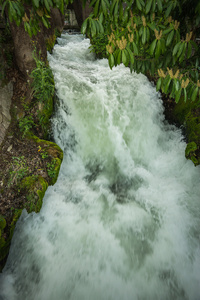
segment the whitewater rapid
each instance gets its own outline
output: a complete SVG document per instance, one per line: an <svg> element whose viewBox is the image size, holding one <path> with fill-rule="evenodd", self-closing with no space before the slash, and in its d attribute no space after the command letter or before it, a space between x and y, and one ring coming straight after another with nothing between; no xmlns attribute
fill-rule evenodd
<svg viewBox="0 0 200 300"><path fill-rule="evenodd" d="M106 59L96 61L89 48L89 41L80 35L63 34L48 59L54 75L58 100L52 122L52 130L55 141L64 150L64 157L57 183L47 190L40 213L28 213L24 210L17 224L7 263L0 277L0 300L158 300L200 300L200 167L194 167L192 162L185 159L184 153L186 145L180 130L164 121L162 101L153 84L142 74L130 73L129 69L121 65L110 70Z"/></svg>

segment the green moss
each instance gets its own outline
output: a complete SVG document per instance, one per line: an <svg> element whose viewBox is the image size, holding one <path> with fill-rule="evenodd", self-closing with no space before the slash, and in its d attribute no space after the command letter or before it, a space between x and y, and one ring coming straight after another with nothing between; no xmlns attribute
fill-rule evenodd
<svg viewBox="0 0 200 300"><path fill-rule="evenodd" d="M33 140L47 151L49 155L53 156L54 158L58 157L62 162L63 158L63 152L61 148L56 144L53 142L45 140L43 140L34 135L30 136L29 138L33 139Z"/></svg>
<svg viewBox="0 0 200 300"><path fill-rule="evenodd" d="M51 171L53 175L51 177L50 185L54 185L56 183L58 175L59 175L60 165L61 167L62 160L58 158L54 158L53 161Z"/></svg>
<svg viewBox="0 0 200 300"><path fill-rule="evenodd" d="M195 166L200 164L200 113L199 104L195 102L188 101L185 103L183 99L181 99L174 109L174 115L176 119L177 119L179 123L184 125L186 129L186 135L188 142L188 144L185 151L186 158L192 160L195 165Z"/></svg>
<svg viewBox="0 0 200 300"><path fill-rule="evenodd" d="M50 118L53 112L54 103L54 99L55 98L51 97L44 103L46 104L39 103L39 107L38 114L39 125L41 126L42 132L44 139L47 139L49 131L50 123Z"/></svg>
<svg viewBox="0 0 200 300"><path fill-rule="evenodd" d="M44 178L40 176L38 177L33 176L29 176L29 177L24 178L21 184L21 187L26 190L26 196L27 202L25 203L25 207L28 213L34 212L38 213L40 210L42 206L42 201L46 190L48 186L48 184Z"/></svg>
<svg viewBox="0 0 200 300"><path fill-rule="evenodd" d="M1 235L0 240L0 263L8 254L12 237L14 232L15 226L17 221L21 215L22 211L22 209L18 209L20 210L15 210L12 220L11 224L8 229L9 229L9 236L7 240L5 241L3 237Z"/></svg>
<svg viewBox="0 0 200 300"><path fill-rule="evenodd" d="M6 225L6 221L4 217L1 215L0 216L0 230L4 229Z"/></svg>
<svg viewBox="0 0 200 300"><path fill-rule="evenodd" d="M37 195L38 195L38 199L37 203L36 208L38 211L41 209L42 205L42 201L46 191L48 187L48 183L46 181L43 177L40 177L38 178L41 188L36 191Z"/></svg>
<svg viewBox="0 0 200 300"><path fill-rule="evenodd" d="M50 37L45 40L45 42L47 50L48 51L51 53L56 41L56 35L54 34L50 36Z"/></svg>

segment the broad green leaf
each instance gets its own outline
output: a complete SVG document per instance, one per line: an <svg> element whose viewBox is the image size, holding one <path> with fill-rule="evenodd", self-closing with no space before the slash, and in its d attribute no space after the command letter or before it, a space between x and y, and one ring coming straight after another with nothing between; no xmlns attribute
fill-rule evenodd
<svg viewBox="0 0 200 300"><path fill-rule="evenodd" d="M99 17L99 21L102 25L103 22L103 18L104 19L103 13L101 13Z"/></svg>
<svg viewBox="0 0 200 300"><path fill-rule="evenodd" d="M192 53L192 46L190 42L188 44L187 57L188 58L190 58Z"/></svg>
<svg viewBox="0 0 200 300"><path fill-rule="evenodd" d="M81 30L82 34L85 34L86 32L88 19L85 19L82 25Z"/></svg>
<svg viewBox="0 0 200 300"><path fill-rule="evenodd" d="M159 91L161 87L162 82L162 78L159 78L156 85L156 90Z"/></svg>
<svg viewBox="0 0 200 300"><path fill-rule="evenodd" d="M142 6L141 5L140 0L136 0L136 4L138 9L141 10L142 10Z"/></svg>
<svg viewBox="0 0 200 300"><path fill-rule="evenodd" d="M182 88L180 88L176 94L175 98L175 102L178 103L180 99L182 91Z"/></svg>
<svg viewBox="0 0 200 300"><path fill-rule="evenodd" d="M172 26L171 28L167 28L167 29L163 31L163 35L165 35L169 33L169 32L173 30Z"/></svg>
<svg viewBox="0 0 200 300"><path fill-rule="evenodd" d="M32 0L32 1L37 9L38 7L39 9L39 0Z"/></svg>
<svg viewBox="0 0 200 300"><path fill-rule="evenodd" d="M115 7L114 12L114 16L118 17L118 5L119 1L117 1Z"/></svg>
<svg viewBox="0 0 200 300"><path fill-rule="evenodd" d="M49 5L48 0L44 0L45 6L48 12L50 11L50 9ZM43 23L44 23L44 22L43 21ZM45 24L45 26L46 26L46 25Z"/></svg>
<svg viewBox="0 0 200 300"><path fill-rule="evenodd" d="M139 32L139 36L142 36L144 27L142 27L144 26L140 27Z"/></svg>
<svg viewBox="0 0 200 300"><path fill-rule="evenodd" d="M155 39L150 46L149 51L151 56L152 55L153 55L157 42L157 39Z"/></svg>
<svg viewBox="0 0 200 300"><path fill-rule="evenodd" d="M187 100L187 93L186 88L182 89L184 90L184 102L188 101Z"/></svg>
<svg viewBox="0 0 200 300"><path fill-rule="evenodd" d="M167 9L165 13L165 15L167 18L170 14L172 10L173 6L173 2L171 0L171 2Z"/></svg>
<svg viewBox="0 0 200 300"><path fill-rule="evenodd" d="M9 0L5 0L7 1L3 2L1 15L3 16L5 7L7 5L8 1Z"/></svg>
<svg viewBox="0 0 200 300"><path fill-rule="evenodd" d="M128 48L126 48L129 54L129 57L131 64L134 64L134 56L132 51Z"/></svg>
<svg viewBox="0 0 200 300"><path fill-rule="evenodd" d="M160 40L162 53L163 55L165 51L166 46L165 48L165 41L162 37Z"/></svg>
<svg viewBox="0 0 200 300"><path fill-rule="evenodd" d="M175 91L177 92L180 88L180 84L179 80L175 79L174 81Z"/></svg>
<svg viewBox="0 0 200 300"><path fill-rule="evenodd" d="M49 26L47 22L43 16L42 19L43 23L46 28L49 28Z"/></svg>
<svg viewBox="0 0 200 300"><path fill-rule="evenodd" d="M24 22L24 27L25 29L28 33L30 37L32 37L32 33L31 28L28 22Z"/></svg>
<svg viewBox="0 0 200 300"><path fill-rule="evenodd" d="M17 2L13 2L14 8L16 11L18 16L21 17L22 17L21 11L19 6L20 4L18 1Z"/></svg>
<svg viewBox="0 0 200 300"><path fill-rule="evenodd" d="M147 23L148 27L153 31L154 31L156 27L155 24L149 23Z"/></svg>
<svg viewBox="0 0 200 300"><path fill-rule="evenodd" d="M148 14L151 8L152 2L152 0L148 0L146 6L146 11L145 9L146 14Z"/></svg>
<svg viewBox="0 0 200 300"><path fill-rule="evenodd" d="M9 1L9 7L8 11L9 15L9 18L12 22L13 18L15 21L17 19L17 15L13 5L13 2L11 1Z"/></svg>
<svg viewBox="0 0 200 300"><path fill-rule="evenodd" d="M155 12L156 6L156 0L153 0L152 7L152 11Z"/></svg>
<svg viewBox="0 0 200 300"><path fill-rule="evenodd" d="M89 6L91 7L95 5L93 4L95 4L97 0L93 0L91 1Z"/></svg>
<svg viewBox="0 0 200 300"><path fill-rule="evenodd" d="M166 41L166 46L169 46L171 43L174 36L174 30L172 30L169 34Z"/></svg>
<svg viewBox="0 0 200 300"><path fill-rule="evenodd" d="M182 53L180 57L179 58L179 62L182 62L184 59L186 55L186 52L187 44L188 43L184 42L184 45Z"/></svg>
<svg viewBox="0 0 200 300"><path fill-rule="evenodd" d="M138 48L135 42L132 42L134 53L136 55L138 55L139 54L138 49Z"/></svg>
<svg viewBox="0 0 200 300"><path fill-rule="evenodd" d="M176 55L181 44L181 42L179 42L174 46L173 53L172 53L174 57Z"/></svg>
<svg viewBox="0 0 200 300"><path fill-rule="evenodd" d="M107 15L107 10L106 5L104 1L105 0L101 0L101 5L104 15Z"/></svg>
<svg viewBox="0 0 200 300"><path fill-rule="evenodd" d="M155 51L155 58L158 59L161 53L162 49L161 45L161 41L159 40L158 40Z"/></svg>
<svg viewBox="0 0 200 300"><path fill-rule="evenodd" d="M182 42L179 47L177 54L177 57L181 57L179 56L181 55L184 48L184 42Z"/></svg>
<svg viewBox="0 0 200 300"><path fill-rule="evenodd" d="M196 87L193 92L191 98L192 102L196 100L198 92L198 87Z"/></svg>
<svg viewBox="0 0 200 300"><path fill-rule="evenodd" d="M110 54L108 59L110 68L112 69L115 63L114 61L114 57L113 54Z"/></svg>
<svg viewBox="0 0 200 300"><path fill-rule="evenodd" d="M159 12L162 12L162 1L161 0L157 0L157 3Z"/></svg>
<svg viewBox="0 0 200 300"><path fill-rule="evenodd" d="M96 34L96 30L97 32L96 27L95 20L91 19L91 34L93 38Z"/></svg>
<svg viewBox="0 0 200 300"><path fill-rule="evenodd" d="M125 48L123 51L122 49L122 62L126 67L128 65L129 59L128 53Z"/></svg>
<svg viewBox="0 0 200 300"><path fill-rule="evenodd" d="M98 21L97 21L99 28L99 33L104 33L104 28L102 24Z"/></svg>
<svg viewBox="0 0 200 300"><path fill-rule="evenodd" d="M142 39L142 44L145 44L146 42L146 27L143 28Z"/></svg>
<svg viewBox="0 0 200 300"><path fill-rule="evenodd" d="M111 5L110 8L110 13L113 15L114 10L117 0L113 0Z"/></svg>
<svg viewBox="0 0 200 300"><path fill-rule="evenodd" d="M97 0L97 1L94 8L93 12L95 17L96 17L99 11L99 4L100 0Z"/></svg>
<svg viewBox="0 0 200 300"><path fill-rule="evenodd" d="M117 56L117 64L120 65L121 64L121 60L122 52L119 48L119 52Z"/></svg>
<svg viewBox="0 0 200 300"><path fill-rule="evenodd" d="M168 78L168 79L164 87L164 92L165 94L170 93L168 91L170 83L171 83L171 79L169 75Z"/></svg>

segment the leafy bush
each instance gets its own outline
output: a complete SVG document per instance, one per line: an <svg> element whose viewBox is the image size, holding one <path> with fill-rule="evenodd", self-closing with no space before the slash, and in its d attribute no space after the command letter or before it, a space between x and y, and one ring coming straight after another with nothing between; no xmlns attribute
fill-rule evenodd
<svg viewBox="0 0 200 300"><path fill-rule="evenodd" d="M200 50L198 46L196 38L200 38L200 1L194 0L192 4L189 0L131 0L129 1L117 0L110 1L106 0L94 0L90 2L94 9L90 16L84 22L82 26L82 32L90 37L91 41L99 43L97 36L101 34L108 34L108 42L106 46L106 51L109 63L110 69L122 63L127 66L132 70L154 77L157 81L157 90L161 89L163 93L168 94L178 102L182 96L185 100L198 101L200 93L200 68L199 64ZM100 49L93 44L93 50Z"/></svg>
<svg viewBox="0 0 200 300"><path fill-rule="evenodd" d="M34 97L40 101L45 103L48 99L54 95L54 80L52 72L49 66L45 62L40 59L40 57L38 58L36 54L36 49L33 54L34 59L36 63L36 68L32 71L30 77L34 79L33 80L32 84L34 91Z"/></svg>
<svg viewBox="0 0 200 300"><path fill-rule="evenodd" d="M33 116L31 115L27 116L26 116L22 118L20 118L19 122L19 126L20 130L22 133L22 137L24 138L30 130L35 124L34 123Z"/></svg>

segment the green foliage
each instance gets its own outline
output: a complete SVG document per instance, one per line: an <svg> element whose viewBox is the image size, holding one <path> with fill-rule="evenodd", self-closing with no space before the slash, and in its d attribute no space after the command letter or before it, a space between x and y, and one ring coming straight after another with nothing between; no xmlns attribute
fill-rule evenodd
<svg viewBox="0 0 200 300"><path fill-rule="evenodd" d="M98 51L99 47L94 45L95 42L100 43L96 37L103 33L108 36L108 42L106 46L106 51L110 68L112 68L122 63L131 70L151 76L157 79L157 90L161 89L163 93L167 94L178 102L182 96L185 100L198 101L200 94L200 82L199 78L200 72L199 62L200 50L196 42L196 37L200 37L200 5L198 0L193 1L191 9L185 10L186 6L190 8L191 4L189 0L135 0L124 1L120 0L107 1L103 0L93 0L90 5L93 7L93 12L84 22L82 26L82 32L88 36L92 42L93 49Z"/></svg>
<svg viewBox="0 0 200 300"><path fill-rule="evenodd" d="M42 158L43 159L48 158L48 154L45 150L40 147L42 146L38 146L38 151L40 154Z"/></svg>
<svg viewBox="0 0 200 300"><path fill-rule="evenodd" d="M19 122L19 126L20 130L22 133L22 137L24 138L30 130L35 124L34 123L33 116L31 115L30 115L20 118Z"/></svg>
<svg viewBox="0 0 200 300"><path fill-rule="evenodd" d="M106 34L101 33L101 34L98 35L91 39L91 45L90 47L92 52L94 52L96 54L97 58L103 58L101 57L105 58L107 57L106 52L106 46L108 42L108 39Z"/></svg>
<svg viewBox="0 0 200 300"><path fill-rule="evenodd" d="M36 63L36 67L32 72L30 76L33 80L32 84L34 91L34 97L40 101L45 103L48 99L54 95L54 80L52 72L49 66L36 55L36 51L34 51L33 56Z"/></svg>
<svg viewBox="0 0 200 300"><path fill-rule="evenodd" d="M50 21L49 23L51 8L58 8L64 14L64 4L68 4L72 2L72 0L26 0L22 1L18 0L0 0L0 4L2 7L2 16L5 10L7 11L8 17L11 22L14 21L19 26L22 22L24 25L24 27L30 36L35 35L40 29L39 24L43 24L46 28L50 28Z"/></svg>
<svg viewBox="0 0 200 300"><path fill-rule="evenodd" d="M52 163L47 163L47 171L48 175L50 178L54 178L55 177L57 173L56 168L56 164L57 160L55 158L50 162Z"/></svg>
<svg viewBox="0 0 200 300"><path fill-rule="evenodd" d="M198 147L195 142L191 142L189 143L188 143L186 148L185 153L186 158L191 159L194 164L197 165L198 165L198 158L197 160L195 152L198 148Z"/></svg>
<svg viewBox="0 0 200 300"><path fill-rule="evenodd" d="M14 182L17 186L23 178L27 175L28 171L28 166L26 165L26 161L24 157L25 156L20 156L22 157L13 157L12 168L10 171L10 176L8 184L9 186L14 184Z"/></svg>

